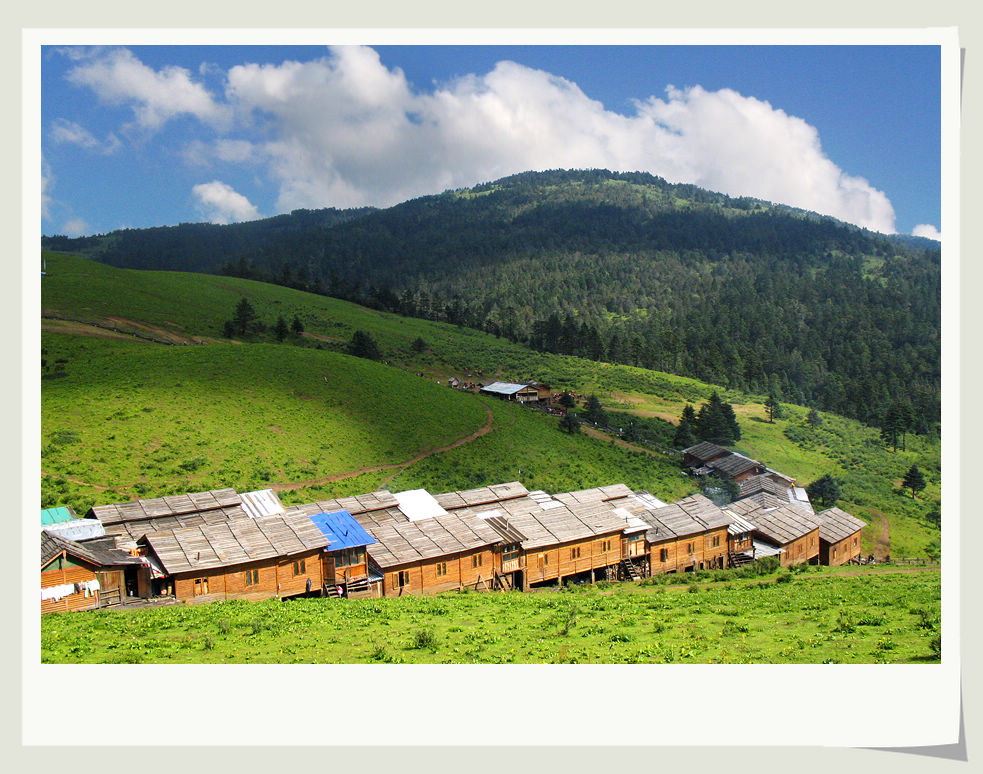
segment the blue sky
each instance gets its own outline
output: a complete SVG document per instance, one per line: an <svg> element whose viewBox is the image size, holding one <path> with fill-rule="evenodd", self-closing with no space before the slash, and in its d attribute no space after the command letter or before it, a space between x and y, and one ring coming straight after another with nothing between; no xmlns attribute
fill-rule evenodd
<svg viewBox="0 0 983 774"><path fill-rule="evenodd" d="M402 46L360 47L157 46L42 49L42 233L78 235L191 221L231 222L269 216L300 207L387 206L412 197L470 185L528 169L600 167L644 171L735 195L749 195L819 211L875 230L936 236L940 221L940 47L931 46Z"/></svg>

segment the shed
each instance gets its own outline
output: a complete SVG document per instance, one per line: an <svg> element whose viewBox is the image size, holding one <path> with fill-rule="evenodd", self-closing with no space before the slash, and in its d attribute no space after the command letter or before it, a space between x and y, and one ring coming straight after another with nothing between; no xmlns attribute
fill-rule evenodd
<svg viewBox="0 0 983 774"><path fill-rule="evenodd" d="M780 500L767 492L753 496L736 501L726 506L729 510L741 516L754 525L756 538L764 539L784 549L782 564L819 563L819 524L815 515L805 509Z"/></svg>
<svg viewBox="0 0 983 774"><path fill-rule="evenodd" d="M494 382L481 388L480 392L484 394L489 395L503 399L522 403L531 402L536 402L540 400L540 394L536 387L529 384L519 383Z"/></svg>

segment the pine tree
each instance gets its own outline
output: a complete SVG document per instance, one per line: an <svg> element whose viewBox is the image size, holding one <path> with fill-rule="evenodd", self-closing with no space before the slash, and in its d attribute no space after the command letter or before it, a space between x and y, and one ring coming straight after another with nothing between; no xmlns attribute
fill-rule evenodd
<svg viewBox="0 0 983 774"><path fill-rule="evenodd" d="M811 408L808 413L806 419L807 423L813 427L817 427L821 425L823 421L817 410L815 408Z"/></svg>
<svg viewBox="0 0 983 774"><path fill-rule="evenodd" d="M599 400L596 395L591 394L586 403L585 417L587 421L604 426L608 425L608 418L606 413L603 409Z"/></svg>
<svg viewBox="0 0 983 774"><path fill-rule="evenodd" d="M278 319L274 328L274 334L277 341L282 343L289 333L289 329L285 320L281 314Z"/></svg>
<svg viewBox="0 0 983 774"><path fill-rule="evenodd" d="M576 413L568 411L560 420L559 425L560 430L572 434L580 432L580 420Z"/></svg>
<svg viewBox="0 0 983 774"><path fill-rule="evenodd" d="M680 422L676 430L674 437L674 444L677 448L684 449L696 445L697 439L694 435L690 424L684 417Z"/></svg>
<svg viewBox="0 0 983 774"><path fill-rule="evenodd" d="M263 324L259 321L258 316L250 302L244 296L237 305L234 314L233 323L235 331L241 335L245 335L257 332L263 328Z"/></svg>
<svg viewBox="0 0 983 774"><path fill-rule="evenodd" d="M570 392L567 390L562 393L559 399L559 404L565 408L568 409L574 408L576 404L574 399Z"/></svg>
<svg viewBox="0 0 983 774"><path fill-rule="evenodd" d="M776 417L782 418L782 406L777 398L772 392L764 403L766 409L769 417L769 422L773 424Z"/></svg>
<svg viewBox="0 0 983 774"><path fill-rule="evenodd" d="M913 499L915 498L916 493L922 490L926 487L926 482L924 476L914 463L906 473L902 482L902 486L911 490Z"/></svg>
<svg viewBox="0 0 983 774"><path fill-rule="evenodd" d="M687 403L682 412L681 419L687 422L691 427L695 425L696 421L696 412L694 408L691 404Z"/></svg>
<svg viewBox="0 0 983 774"><path fill-rule="evenodd" d="M418 337L412 342L411 347L415 353L421 353L425 351L427 347L426 341L421 338L423 337Z"/></svg>
<svg viewBox="0 0 983 774"><path fill-rule="evenodd" d="M303 324L299 317L296 314L291 324L291 330L294 335L299 335L303 333L305 329Z"/></svg>
<svg viewBox="0 0 983 774"><path fill-rule="evenodd" d="M381 358L381 353L375 341L367 332L360 330L356 330L349 345L348 350L349 354L367 359L378 360Z"/></svg>
<svg viewBox="0 0 983 774"><path fill-rule="evenodd" d="M807 486L806 490L810 500L817 501L821 503L824 507L832 507L839 498L841 493L839 484L834 480L830 474L824 474L823 476Z"/></svg>

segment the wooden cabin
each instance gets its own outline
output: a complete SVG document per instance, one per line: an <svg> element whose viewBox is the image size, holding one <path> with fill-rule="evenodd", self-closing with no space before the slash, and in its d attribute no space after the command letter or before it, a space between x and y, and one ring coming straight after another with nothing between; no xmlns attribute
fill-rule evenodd
<svg viewBox="0 0 983 774"><path fill-rule="evenodd" d="M726 448L708 441L705 441L683 450L683 464L688 467L694 468L698 468L706 465L710 462L717 459L731 454L732 452Z"/></svg>
<svg viewBox="0 0 983 774"><path fill-rule="evenodd" d="M535 385L514 383L495 382L481 388L479 393L507 400L522 403L538 402L541 398L541 392ZM545 393L548 399L550 390L546 389Z"/></svg>
<svg viewBox="0 0 983 774"><path fill-rule="evenodd" d="M220 523L183 527L145 535L137 542L151 560L162 568L168 580L165 589L179 601L198 602L232 598L259 599L273 597L287 597L321 592L323 585L321 556L329 541L309 518L300 514L253 518L228 519Z"/></svg>
<svg viewBox="0 0 983 774"><path fill-rule="evenodd" d="M785 566L804 563L819 564L819 523L816 516L810 510L792 505L766 493L759 494L730 503L726 508L754 525L754 537L780 550L781 564Z"/></svg>
<svg viewBox="0 0 983 774"><path fill-rule="evenodd" d="M764 474L769 470L764 465L741 454L727 449L711 442L703 442L683 450L683 464L691 469L696 475L705 475L711 473L716 473L739 482Z"/></svg>
<svg viewBox="0 0 983 774"><path fill-rule="evenodd" d="M704 496L697 494L663 507L639 512L639 517L649 525L645 537L649 555L649 566L652 574L672 572L689 572L706 569L724 569L729 566L729 556L728 528L732 518Z"/></svg>
<svg viewBox="0 0 983 774"><path fill-rule="evenodd" d="M725 507L724 512L730 517L730 523L728 527L728 566L739 566L748 563L756 558L753 537L754 525L742 517Z"/></svg>
<svg viewBox="0 0 983 774"><path fill-rule="evenodd" d="M124 595L124 574L126 570L140 565L140 559L131 556L126 552L109 549L102 545L86 545L41 531L41 613L64 612L91 609L113 603L119 603Z"/></svg>
<svg viewBox="0 0 983 774"><path fill-rule="evenodd" d="M834 507L818 513L819 529L820 563L829 566L838 566L861 558L861 531L866 525L863 521L838 508Z"/></svg>
<svg viewBox="0 0 983 774"><path fill-rule="evenodd" d="M376 542L347 511L342 510L329 513L320 513L309 517L329 542L322 555L322 582L326 593L331 596L382 596L381 577L371 576L366 547Z"/></svg>

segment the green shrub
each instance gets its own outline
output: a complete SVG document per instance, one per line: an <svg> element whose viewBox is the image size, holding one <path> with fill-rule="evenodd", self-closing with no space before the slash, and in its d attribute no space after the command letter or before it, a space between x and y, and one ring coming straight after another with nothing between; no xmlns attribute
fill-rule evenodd
<svg viewBox="0 0 983 774"><path fill-rule="evenodd" d="M436 650L439 645L439 640L433 629L419 629L414 632L413 639L413 647L417 649L425 649Z"/></svg>

